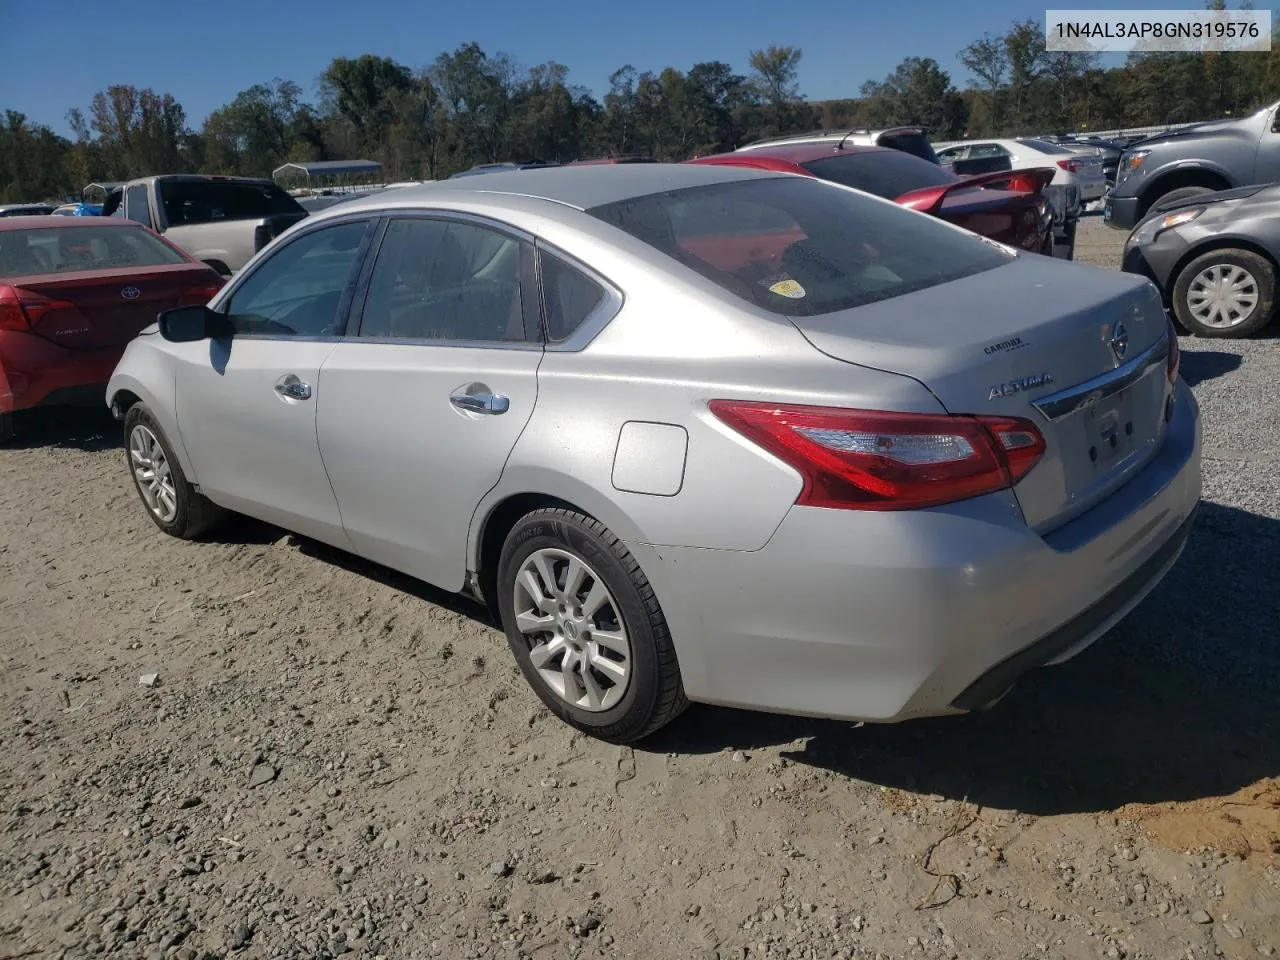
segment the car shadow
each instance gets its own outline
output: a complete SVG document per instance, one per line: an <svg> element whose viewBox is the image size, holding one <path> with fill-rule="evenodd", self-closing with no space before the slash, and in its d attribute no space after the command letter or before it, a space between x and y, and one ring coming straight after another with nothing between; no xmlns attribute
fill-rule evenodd
<svg viewBox="0 0 1280 960"><path fill-rule="evenodd" d="M414 578L324 543L304 537L255 519L241 515L234 515L201 539L206 543L265 545L285 540L303 554L437 606L468 617L485 626L501 630L499 623L491 616L487 607L466 596L442 590Z"/></svg>
<svg viewBox="0 0 1280 960"><path fill-rule="evenodd" d="M94 408L68 407L48 407L22 412L20 432L17 437L0 446L0 451L57 447L95 452L123 446L121 426L104 406L101 410Z"/></svg>
<svg viewBox="0 0 1280 960"><path fill-rule="evenodd" d="M806 743L782 754L792 761L872 783L1040 815L1111 810L1130 802L1183 801L1228 794L1261 778L1280 774L1280 637L1272 572L1280 567L1280 521L1205 502L1181 560L1153 593L1108 635L1068 663L1034 671L990 711L966 716L861 726L695 706L673 725L636 747L646 751L700 753Z"/></svg>
<svg viewBox="0 0 1280 960"><path fill-rule="evenodd" d="M1236 371L1242 365L1242 357L1238 354L1217 351L1183 350L1180 356L1180 369L1182 378L1192 387Z"/></svg>

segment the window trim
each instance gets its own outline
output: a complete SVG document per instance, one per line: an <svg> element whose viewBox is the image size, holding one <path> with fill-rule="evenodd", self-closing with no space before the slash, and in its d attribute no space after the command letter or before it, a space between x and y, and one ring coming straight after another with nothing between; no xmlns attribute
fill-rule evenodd
<svg viewBox="0 0 1280 960"><path fill-rule="evenodd" d="M498 349L524 351L541 351L547 347L544 319L541 310L541 285L536 260L536 238L530 233L505 222L467 212L442 209L413 207L382 209L377 211L379 222L357 280L348 313L345 341L389 345L415 345L454 348ZM520 246L521 309L525 334L525 341L506 341L403 337L365 337L360 334L374 270L389 226L393 220L431 220L468 225L490 230L516 241Z"/></svg>
<svg viewBox="0 0 1280 960"><path fill-rule="evenodd" d="M625 296L619 287L601 273L559 247L538 238L535 242L537 253L537 279L543 342L547 352L581 352L602 332L621 310L625 303ZM542 274L542 256L554 257L582 273L602 288L605 294L601 301L565 339L558 341L550 340L546 302L546 295Z"/></svg>
<svg viewBox="0 0 1280 960"><path fill-rule="evenodd" d="M262 333L232 333L232 340L261 340L291 342L338 342L346 338L350 330L353 297L367 261L374 229L378 222L377 215L366 211L323 220L312 224L300 220L306 227L265 248L266 255L258 257L249 269L244 269L227 284L209 305L209 309L225 317L230 317L228 310L230 303L241 287L288 247L319 231L356 222L364 222L365 231L356 250L356 270L344 286L339 300L338 313L345 315L344 334L321 336L302 336Z"/></svg>

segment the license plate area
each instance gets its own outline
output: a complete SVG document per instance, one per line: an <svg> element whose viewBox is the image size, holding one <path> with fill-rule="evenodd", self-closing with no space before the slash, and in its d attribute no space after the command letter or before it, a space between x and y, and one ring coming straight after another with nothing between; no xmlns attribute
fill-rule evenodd
<svg viewBox="0 0 1280 960"><path fill-rule="evenodd" d="M1087 408L1084 412L1084 432L1085 454L1095 470L1107 470L1134 450L1138 431L1134 415L1134 389L1130 387Z"/></svg>

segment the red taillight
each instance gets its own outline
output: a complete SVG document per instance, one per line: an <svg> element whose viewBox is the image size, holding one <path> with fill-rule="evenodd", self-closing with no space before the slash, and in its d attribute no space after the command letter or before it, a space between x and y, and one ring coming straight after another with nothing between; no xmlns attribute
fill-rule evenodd
<svg viewBox="0 0 1280 960"><path fill-rule="evenodd" d="M0 286L0 329L6 329L27 331L38 324L53 312L66 310L78 313L76 305L68 302L33 296L23 299L19 297L19 290L9 286Z"/></svg>
<svg viewBox="0 0 1280 960"><path fill-rule="evenodd" d="M1061 160L1057 161L1057 166L1073 174L1078 172L1081 167L1080 161L1073 159L1068 160Z"/></svg>
<svg viewBox="0 0 1280 960"><path fill-rule="evenodd" d="M189 288L183 292L180 298L180 305L185 306L205 305L222 289L226 281L220 278L215 280Z"/></svg>
<svg viewBox="0 0 1280 960"><path fill-rule="evenodd" d="M1167 357L1167 376L1170 383L1175 382L1180 374L1180 347L1176 330L1171 320L1168 325L1169 351Z"/></svg>
<svg viewBox="0 0 1280 960"><path fill-rule="evenodd" d="M0 330L18 330L25 331L29 329L29 325L16 292L12 287L5 285L0 285Z"/></svg>
<svg viewBox="0 0 1280 960"><path fill-rule="evenodd" d="M709 407L719 419L799 471L805 483L797 504L842 509L887 510L915 509L953 502L1008 488L1028 473L1045 451L1045 440L1031 421L1012 418L897 413L740 401L714 400Z"/></svg>

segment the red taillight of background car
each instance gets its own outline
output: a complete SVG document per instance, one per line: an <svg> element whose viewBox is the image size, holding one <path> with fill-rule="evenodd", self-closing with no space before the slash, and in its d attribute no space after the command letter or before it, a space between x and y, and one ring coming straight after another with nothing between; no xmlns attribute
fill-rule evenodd
<svg viewBox="0 0 1280 960"><path fill-rule="evenodd" d="M180 298L180 306L191 306L207 304L222 288L226 281L222 277L204 284L190 288L184 291Z"/></svg>
<svg viewBox="0 0 1280 960"><path fill-rule="evenodd" d="M1045 440L1032 422L1017 418L912 414L715 399L709 407L718 419L795 468L805 481L797 504L841 509L884 510L920 509L966 499L1012 487L1033 468L1045 452Z"/></svg>
<svg viewBox="0 0 1280 960"><path fill-rule="evenodd" d="M9 286L0 284L0 330L27 330L29 325L15 290Z"/></svg>
<svg viewBox="0 0 1280 960"><path fill-rule="evenodd" d="M11 286L0 284L0 329L28 331L42 319L52 312L62 310L77 310L76 305L64 301L45 298L35 299L19 299L18 290Z"/></svg>
<svg viewBox="0 0 1280 960"><path fill-rule="evenodd" d="M1073 174L1078 173L1081 169L1083 165L1078 159L1069 159L1067 160L1059 160L1056 162L1058 167Z"/></svg>

